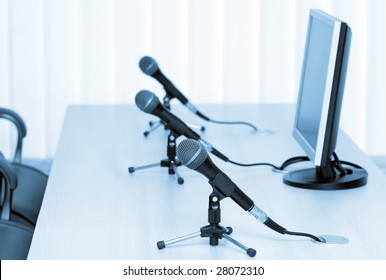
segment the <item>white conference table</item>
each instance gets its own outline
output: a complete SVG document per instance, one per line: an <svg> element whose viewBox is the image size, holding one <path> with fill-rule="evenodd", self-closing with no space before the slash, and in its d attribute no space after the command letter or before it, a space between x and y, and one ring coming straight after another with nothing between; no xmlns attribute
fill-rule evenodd
<svg viewBox="0 0 386 280"><path fill-rule="evenodd" d="M216 259L250 259L245 253L223 238L218 246L210 246L207 238L196 238L159 250L155 243L160 240L167 240L198 231L207 224L208 197L212 190L204 176L183 166L178 169L186 183L178 185L173 175L168 175L167 168L158 167L129 174L128 167L156 163L166 157L167 133L162 127L145 138L143 134L149 120L157 119L142 112L134 105L92 105L86 106L69 106L66 116L48 184L29 254L28 259ZM221 201L222 215L222 225L233 227L232 237L257 250L256 259L386 259L386 219L386 180L384 175L373 163L344 133L340 132L336 151L342 160L354 162L366 168L369 174L368 185L351 190L325 191L309 190L291 187L282 183L282 174L273 172L269 167L242 167L231 165L211 156L212 160L262 209L274 220L289 230L308 232L316 235L331 234L345 236L350 242L343 245L316 244L307 238L278 234L257 221L228 198ZM251 121L262 129L271 129L274 133L251 133L250 128L243 126L227 126L204 123L185 108L172 103L173 111L185 121L206 126L206 131L202 133L202 137L233 160L244 163L259 162L270 162L278 165L288 158L305 154L291 136L295 105L203 105L199 108L214 119ZM298 164L290 168L294 169L305 166Z"/></svg>

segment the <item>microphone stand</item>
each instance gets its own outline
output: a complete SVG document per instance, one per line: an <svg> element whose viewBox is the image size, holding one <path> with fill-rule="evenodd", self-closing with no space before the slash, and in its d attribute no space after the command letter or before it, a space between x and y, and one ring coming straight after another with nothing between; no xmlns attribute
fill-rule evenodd
<svg viewBox="0 0 386 280"><path fill-rule="evenodd" d="M180 176L177 170L177 167L182 165L180 161L176 158L176 139L180 136L172 130L169 130L169 133L167 145L167 159L162 160L158 163L151 164L137 167L129 167L128 169L129 173L134 173L135 171L147 169L157 167L159 166L168 168L168 173L171 175L175 175L177 179L178 184L180 184L180 185L184 183L184 179Z"/></svg>
<svg viewBox="0 0 386 280"><path fill-rule="evenodd" d="M160 250L173 244L181 242L200 236L209 238L209 244L216 247L219 243L219 239L223 238L229 241L244 251L248 256L253 257L256 255L256 250L252 248L249 248L229 236L234 230L230 227L225 227L220 224L221 220L220 195L214 190L209 196L208 220L209 224L200 228L200 231L179 237L166 241L158 241L157 246Z"/></svg>
<svg viewBox="0 0 386 280"><path fill-rule="evenodd" d="M167 129L166 125L163 121L159 120L160 121L149 121L148 125L149 123L150 128L143 133L146 138L151 132L152 132L163 125L165 129ZM163 104L169 111L171 110L170 101L174 97L167 92L163 99ZM205 132L205 126L200 126L192 124L188 124L188 125L190 128L199 130L203 132L204 130Z"/></svg>

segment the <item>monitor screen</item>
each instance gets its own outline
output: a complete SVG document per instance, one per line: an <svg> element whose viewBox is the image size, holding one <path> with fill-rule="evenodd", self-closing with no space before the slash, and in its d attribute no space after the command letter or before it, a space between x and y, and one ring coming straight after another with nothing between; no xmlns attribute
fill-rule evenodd
<svg viewBox="0 0 386 280"><path fill-rule="evenodd" d="M302 92L309 92L313 94L301 94L299 102L300 102L298 116L296 126L299 131L304 137L311 147L315 150L316 148L318 133L318 129L320 125L320 120L322 109L324 93L327 77L329 57L331 51L330 46L333 32L332 28L328 25L315 19L310 19L311 31L306 54L305 70L303 76Z"/></svg>
<svg viewBox="0 0 386 280"><path fill-rule="evenodd" d="M325 164L329 159L335 148L336 136L339 127L340 105L343 93L346 70L345 64L347 64L349 43L346 39L347 31L349 31L347 24L319 10L311 10L309 20L308 28L299 93L294 129L294 136L305 151L308 157L318 166Z"/></svg>

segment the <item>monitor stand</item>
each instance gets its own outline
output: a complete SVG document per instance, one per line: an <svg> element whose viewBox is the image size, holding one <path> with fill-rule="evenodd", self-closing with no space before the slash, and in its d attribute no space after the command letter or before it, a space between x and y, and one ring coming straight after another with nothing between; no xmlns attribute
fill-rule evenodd
<svg viewBox="0 0 386 280"><path fill-rule="evenodd" d="M284 175L283 182L288 185L301 188L320 190L336 190L349 189L364 186L367 182L368 175L366 170L355 164L342 161L341 163L338 158L334 154L335 160L331 161L330 165L321 167L319 166L312 168L291 171Z"/></svg>

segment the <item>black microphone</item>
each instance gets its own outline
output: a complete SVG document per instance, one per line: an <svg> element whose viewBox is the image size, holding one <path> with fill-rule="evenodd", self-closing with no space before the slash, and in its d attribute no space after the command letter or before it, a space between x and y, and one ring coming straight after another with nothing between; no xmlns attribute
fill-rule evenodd
<svg viewBox="0 0 386 280"><path fill-rule="evenodd" d="M140 60L139 65L141 70L146 74L153 77L154 78L163 85L166 92L172 97L174 97L178 99L181 103L185 105L194 113L198 112L198 111L194 106L190 104L188 100L174 85L161 71L156 61L152 58L148 56L145 56Z"/></svg>
<svg viewBox="0 0 386 280"><path fill-rule="evenodd" d="M230 159L217 150L204 140L194 131L180 119L169 111L168 109L164 107L155 94L147 90L142 90L138 92L135 98L135 102L138 108L142 111L156 116L162 120L170 130L174 131L177 135L183 135L188 138L199 140L205 143L208 150L215 155L226 162Z"/></svg>
<svg viewBox="0 0 386 280"><path fill-rule="evenodd" d="M254 205L253 200L248 197L230 178L215 165L209 156L204 146L198 141L191 139L184 139L177 147L177 156L183 165L200 173L209 179L209 182L216 191L220 194L220 198L230 197L233 200L242 208L246 211L252 211L252 209L258 207ZM264 223L268 217L264 212L260 210L257 218ZM252 213L256 213L255 209Z"/></svg>
<svg viewBox="0 0 386 280"><path fill-rule="evenodd" d="M204 146L198 141L191 139L184 139L177 147L177 156L183 165L202 174L209 179L209 183L217 193L219 193L221 199L229 197L242 208L250 213L254 217L268 227L281 234L300 235L309 237L317 241L322 242L318 237L305 233L292 232L288 231L268 217L266 213L254 204L253 200L246 195L230 178L215 165L209 156Z"/></svg>
<svg viewBox="0 0 386 280"><path fill-rule="evenodd" d="M234 122L222 121L213 120L208 117L201 112L193 105L189 101L186 96L183 95L165 75L161 71L156 61L152 57L146 56L140 60L139 65L140 69L146 74L154 78L163 85L164 89L171 98L175 97L191 111L198 116L203 119L210 122L221 124L227 124L246 125L252 127L254 131L259 130L255 126L247 122L242 122L238 121Z"/></svg>

